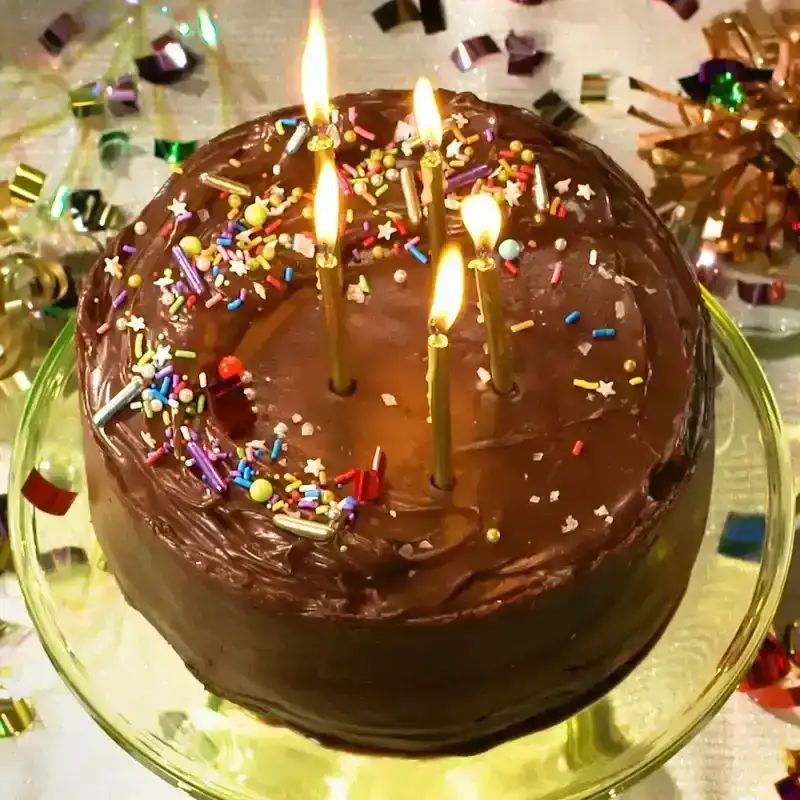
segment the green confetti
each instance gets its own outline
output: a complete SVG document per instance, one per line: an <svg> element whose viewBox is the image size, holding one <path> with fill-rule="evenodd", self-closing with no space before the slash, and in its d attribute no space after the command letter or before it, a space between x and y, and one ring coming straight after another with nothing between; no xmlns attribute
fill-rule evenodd
<svg viewBox="0 0 800 800"><path fill-rule="evenodd" d="M746 94L742 85L731 72L725 72L717 75L712 79L708 96L709 101L722 106L733 113L746 99Z"/></svg>
<svg viewBox="0 0 800 800"><path fill-rule="evenodd" d="M64 214L67 208L68 202L70 195L70 188L66 185L63 184L58 187L53 200L50 206L49 214L51 219L60 219Z"/></svg>
<svg viewBox="0 0 800 800"><path fill-rule="evenodd" d="M130 135L126 132L121 130L105 131L99 138L98 144L100 159L101 163L106 167L110 167L118 160L130 152Z"/></svg>
<svg viewBox="0 0 800 800"><path fill-rule="evenodd" d="M198 12L198 26L201 39L211 48L216 49L218 41L217 29L213 20L207 10L201 8Z"/></svg>
<svg viewBox="0 0 800 800"><path fill-rule="evenodd" d="M163 139L155 139L154 144L154 155L172 165L180 164L187 158L194 153L198 146L198 141L174 141Z"/></svg>

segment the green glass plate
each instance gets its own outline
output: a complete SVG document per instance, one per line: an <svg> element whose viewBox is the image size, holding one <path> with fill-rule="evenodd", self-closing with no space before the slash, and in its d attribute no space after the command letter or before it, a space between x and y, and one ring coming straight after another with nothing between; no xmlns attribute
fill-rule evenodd
<svg viewBox="0 0 800 800"><path fill-rule="evenodd" d="M650 772L679 750L716 712L741 680L768 628L786 577L793 541L793 506L789 457L776 404L762 372L743 337L716 301L708 298L721 377L717 390L717 455L712 506L705 537L684 602L657 646L627 679L602 700L563 723L468 758L413 759L368 756L328 749L285 728L267 725L236 706L211 698L157 633L127 605L113 577L106 572L92 530L84 491L65 517L51 517L36 510L19 496L20 485L34 466L83 490L82 440L72 351L73 326L67 328L53 347L29 397L16 441L10 498L11 546L28 608L54 666L99 724L130 754L169 781L196 797L244 800L401 800L501 798L505 800L570 800L611 796ZM767 535L760 562L741 561L717 553L722 524L730 511L764 511ZM53 566L40 554L68 546L82 549L89 559L72 558Z"/></svg>

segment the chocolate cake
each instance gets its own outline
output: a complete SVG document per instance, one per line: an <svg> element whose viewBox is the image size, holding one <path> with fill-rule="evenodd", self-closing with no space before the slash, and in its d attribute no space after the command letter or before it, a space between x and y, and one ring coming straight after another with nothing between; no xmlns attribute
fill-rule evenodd
<svg viewBox="0 0 800 800"><path fill-rule="evenodd" d="M473 255L458 212L459 199L474 191L494 192L505 214L497 255L516 389L503 397L491 385L473 278L467 273L464 310L450 331L454 487L444 492L432 486L425 355L432 288L426 226L414 207L420 149L411 114L411 92L380 91L338 97L332 135L343 194L343 286L356 391L346 397L332 392L313 255L313 155L306 149L303 111L288 107L226 132L191 156L93 269L79 307L77 347L92 520L108 563L130 604L155 626L209 691L330 743L407 752L472 750L572 712L607 691L652 647L683 597L704 531L713 470L713 367L708 321L692 271L633 181L594 147L545 123L529 111L442 92L449 238Z"/></svg>

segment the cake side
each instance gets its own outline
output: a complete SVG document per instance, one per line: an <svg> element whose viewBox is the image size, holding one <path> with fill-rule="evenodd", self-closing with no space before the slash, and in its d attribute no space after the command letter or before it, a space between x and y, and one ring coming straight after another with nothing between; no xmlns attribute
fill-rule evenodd
<svg viewBox="0 0 800 800"><path fill-rule="evenodd" d="M87 422L87 466L95 529L124 591L208 686L319 734L376 746L428 749L482 737L587 697L646 651L682 596L704 527L713 460L711 355L707 324L691 271L637 187L596 149L514 108L441 93L463 139L450 182L478 166L515 165L499 192L506 214L502 238L520 243L522 252L502 278L503 301L509 323L534 323L512 336L516 394L506 399L477 384L484 338L470 280L467 309L451 332L456 487L448 495L430 489L425 377L425 336L431 274L403 244L418 234L425 251L426 230L386 216L406 213L402 189L384 165L384 190L374 206L361 193L346 198L353 215L344 238L346 284L369 279L369 301L348 303L358 390L348 399L330 394L313 265L294 236L311 232L305 216L314 163L304 149L281 163L281 175L272 175L289 134L280 135L278 120L301 116L290 108L232 130L197 151L140 216L148 234L127 227L91 276L79 310L78 359L86 419L130 379L137 347L153 349L200 396L199 373L212 380L220 358L236 354L253 378L246 387L256 415L246 437L231 437L212 407L191 418L178 410L204 446L231 453L246 441L272 443L276 426L288 427L279 464L261 456L256 468L282 495L285 474L324 464L330 476L369 466L376 445L388 456L384 490L328 543L312 542L274 528L271 511L236 484L217 494L173 451L151 463L151 453L165 441L161 417L123 410L101 428ZM223 263L219 306L176 307L170 249L189 234L207 247L224 233L229 201L199 179L204 171L224 175L278 201L270 207L291 246L278 245L267 269ZM338 99L345 134L354 128L346 110L355 108L358 127L389 143L411 106L408 93L377 92ZM557 202L542 226L535 223L528 174L522 152L533 153ZM346 138L337 150L337 163L357 171L375 144ZM402 707L396 702L397 662L404 655L417 676ZM504 684L465 704L463 690L487 683L491 668L506 664ZM450 233L470 252L457 212L449 212ZM177 222L169 207L176 199L192 216ZM302 436L296 417L313 426L313 436ZM235 459L219 460L223 475L236 468ZM591 338L600 329L614 329L609 341ZM452 192L462 196L474 187L469 180ZM564 323L572 311L579 311L579 324ZM240 307L226 308L245 289Z"/></svg>

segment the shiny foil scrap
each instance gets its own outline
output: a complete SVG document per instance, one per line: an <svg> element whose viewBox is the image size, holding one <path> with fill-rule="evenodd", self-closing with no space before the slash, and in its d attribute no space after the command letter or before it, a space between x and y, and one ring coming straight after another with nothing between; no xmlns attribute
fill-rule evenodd
<svg viewBox="0 0 800 800"><path fill-rule="evenodd" d="M45 173L29 165L22 163L15 168L15 175L9 186L11 201L15 204L22 207L29 207L38 201L41 195L44 183L47 177Z"/></svg>
<svg viewBox="0 0 800 800"><path fill-rule="evenodd" d="M21 492L24 498L36 508L44 513L56 516L65 516L77 497L77 493L68 489L62 488L52 483L37 469L33 468L23 484Z"/></svg>
<svg viewBox="0 0 800 800"><path fill-rule="evenodd" d="M419 10L413 0L387 0L373 11L372 15L375 21L384 33L390 32L402 24L410 22L417 22L421 20L421 15Z"/></svg>
<svg viewBox="0 0 800 800"><path fill-rule="evenodd" d="M134 77L128 73L108 82L106 89L107 105L109 110L114 116L122 117L139 111L138 99L138 88Z"/></svg>
<svg viewBox="0 0 800 800"><path fill-rule="evenodd" d="M75 190L69 195L68 207L76 230L83 233L100 231L118 228L122 222L123 214L120 208L105 201L100 190L95 189Z"/></svg>
<svg viewBox="0 0 800 800"><path fill-rule="evenodd" d="M84 84L69 91L70 107L74 116L79 119L95 116L102 116L105 112L105 103L104 86L102 82L97 81Z"/></svg>
<svg viewBox="0 0 800 800"><path fill-rule="evenodd" d="M486 57L500 53L502 49L488 33L478 36L469 38L459 43L453 50L450 58L461 72L465 72L471 69L477 62Z"/></svg>
<svg viewBox="0 0 800 800"><path fill-rule="evenodd" d="M442 0L420 0L420 10L424 29L426 34L434 34L446 30L446 23Z"/></svg>
<svg viewBox="0 0 800 800"><path fill-rule="evenodd" d="M201 62L200 58L184 44L176 34L169 32L151 41L152 54L135 59L139 76L143 80L156 85L169 85L177 83L192 74Z"/></svg>
<svg viewBox="0 0 800 800"><path fill-rule="evenodd" d="M31 727L35 720L35 714L33 709L26 700L13 698L7 691L0 686L0 739L14 737L23 733Z"/></svg>
<svg viewBox="0 0 800 800"><path fill-rule="evenodd" d="M567 130L571 129L585 118L580 112L576 110L557 93L553 90L548 90L545 94L538 98L533 104L534 111L545 120L555 126Z"/></svg>
<svg viewBox="0 0 800 800"><path fill-rule="evenodd" d="M580 95L580 102L584 105L607 103L608 97L610 79L608 76L596 73L589 73L582 76Z"/></svg>
<svg viewBox="0 0 800 800"><path fill-rule="evenodd" d="M538 49L533 36L516 34L512 29L507 35L505 41L505 46L508 53L508 64L507 71L509 75L526 76L531 76L535 71L547 58L547 53Z"/></svg>
<svg viewBox="0 0 800 800"><path fill-rule="evenodd" d="M678 15L681 19L686 20L690 19L699 9L699 5L698 0L660 0L671 7Z"/></svg>
<svg viewBox="0 0 800 800"><path fill-rule="evenodd" d="M42 47L52 55L59 55L68 44L77 36L84 32L85 28L82 20L67 13L63 13L48 26L38 40Z"/></svg>
<svg viewBox="0 0 800 800"><path fill-rule="evenodd" d="M163 139L154 139L154 155L172 165L178 165L195 152L198 146L198 141L175 141Z"/></svg>
<svg viewBox="0 0 800 800"><path fill-rule="evenodd" d="M98 141L98 147L101 164L106 167L111 167L121 159L130 154L131 150L130 139L130 135L125 131L117 130L103 132Z"/></svg>
<svg viewBox="0 0 800 800"><path fill-rule="evenodd" d="M727 556L744 560L759 561L761 555L765 533L766 520L763 514L750 514L731 512L724 523L717 552Z"/></svg>

